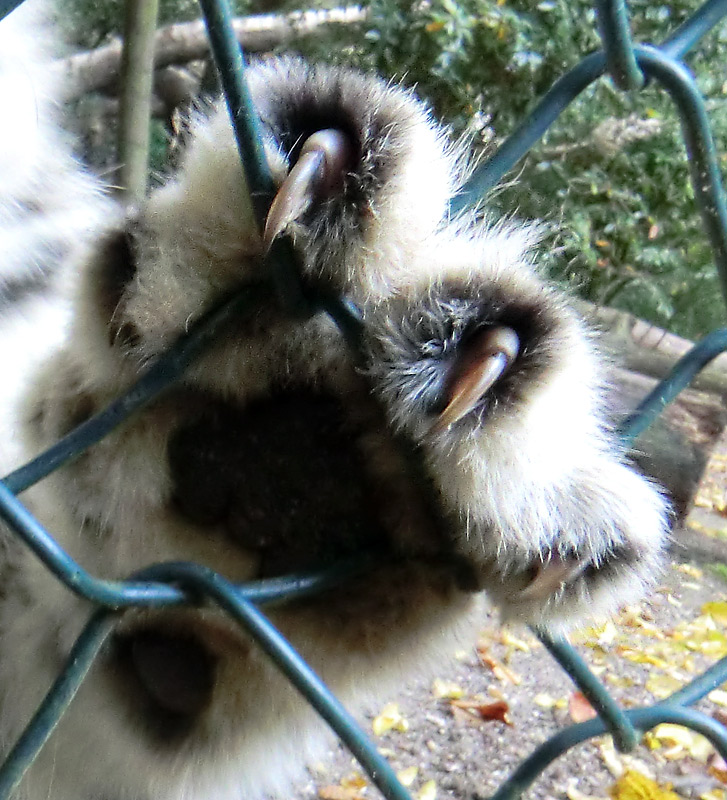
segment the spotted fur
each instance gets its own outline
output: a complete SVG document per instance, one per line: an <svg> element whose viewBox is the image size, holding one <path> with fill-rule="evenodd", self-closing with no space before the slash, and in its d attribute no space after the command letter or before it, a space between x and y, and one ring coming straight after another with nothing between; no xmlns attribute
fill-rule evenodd
<svg viewBox="0 0 727 800"><path fill-rule="evenodd" d="M336 692L355 709L388 691L409 672L432 669L477 627L484 588L510 617L556 629L639 596L655 578L665 543L665 503L656 489L631 469L603 421L603 364L586 329L561 296L539 278L533 266L534 229L512 223L486 224L473 215L451 220L446 209L465 172L462 155L412 92L356 72L279 57L254 66L249 80L263 123L266 151L278 183L296 160L302 140L321 127L338 127L355 145L340 191L302 216L291 231L307 285L341 293L360 308L364 322L361 361L356 361L325 314L294 320L270 297L251 318L237 324L153 406L23 496L31 510L81 564L100 577L121 578L154 561L200 561L235 581L280 575L368 552L378 565L331 593L271 610L272 619ZM51 118L53 88L30 81L35 112L0 134L18 138L17 180L0 171L0 229L27 236L27 265L0 261L0 275L34 275L37 239L24 217L40 220L60 243L52 269L54 291L31 291L4 311L0 351L13 375L3 391L3 468L7 471L43 449L131 385L143 367L215 303L267 273L226 111L221 106L195 118L180 171L130 215L117 208L73 162ZM281 792L323 737L314 715L241 632L213 609L129 612L23 784L19 797L29 800L247 800ZM16 738L59 668L90 612L5 532L0 569L0 745L5 749ZM471 412L449 428L435 429L452 371L478 332L500 324L518 331L522 349L514 365ZM35 74L42 74L43 45L39 53L15 14L0 26L0 86L8 69L2 44L9 31ZM538 601L526 592L541 566L557 560L578 562L583 567ZM51 212L57 196L81 212L71 220Z"/></svg>

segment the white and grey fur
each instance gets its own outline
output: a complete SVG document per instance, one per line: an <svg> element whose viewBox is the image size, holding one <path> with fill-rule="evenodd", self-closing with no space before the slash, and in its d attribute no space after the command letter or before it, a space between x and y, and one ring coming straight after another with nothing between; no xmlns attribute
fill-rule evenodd
<svg viewBox="0 0 727 800"><path fill-rule="evenodd" d="M462 181L463 158L414 94L360 73L282 58L255 65L250 78L276 180L282 181L302 139L320 127L338 126L355 140L357 157L339 193L304 214L292 231L309 282L341 292L363 310L365 366L358 370L332 321L320 314L305 322L289 319L272 301L249 321L240 323L189 371L182 384L75 462L24 494L22 500L68 551L95 575L118 579L157 561L198 560L237 582L312 567L367 548L380 552L380 566L329 595L273 610L272 619L338 695L353 709L387 693L408 672L431 669L477 628L482 588L500 604L506 616L560 630L588 614L606 612L641 595L657 575L666 541L666 506L658 491L629 467L603 419L603 364L586 329L561 296L538 277L533 264L535 232L521 224L448 218L448 201ZM22 464L132 384L142 368L220 298L259 278L265 267L226 111L222 105L193 120L191 139L179 171L131 216L109 201L75 163L53 120L54 87L45 82L43 27L28 7L0 24L0 85L9 120L0 128L0 243L0 273L7 286L41 277L53 289L23 292L2 314L2 470ZM30 800L247 800L280 792L324 738L323 726L245 636L213 609L130 612L25 780L18 796ZM14 742L55 675L89 614L89 606L72 596L7 532L0 541L0 743L4 751ZM433 429L447 379L473 332L496 323L517 328L523 347L514 365L469 415L448 429ZM544 598L529 592L541 569L556 561L580 564ZM392 434L405 431L417 446L428 486L418 486ZM178 698L164 683L164 668L183 674Z"/></svg>

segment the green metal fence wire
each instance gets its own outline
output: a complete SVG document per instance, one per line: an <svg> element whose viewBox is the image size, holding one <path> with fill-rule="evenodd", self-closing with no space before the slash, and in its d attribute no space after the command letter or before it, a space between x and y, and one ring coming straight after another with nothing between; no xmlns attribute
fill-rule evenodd
<svg viewBox="0 0 727 800"><path fill-rule="evenodd" d="M8 800L57 724L125 608L212 603L229 615L253 638L345 743L387 800L408 800L408 795L385 760L331 693L258 608L266 604L288 602L335 585L372 565L373 559L364 556L322 572L235 585L199 564L153 565L123 581L97 580L67 555L17 498L18 494L82 453L164 391L234 321L251 313L261 301L275 295L285 308L304 317L322 309L331 316L354 351L357 347L361 324L356 308L339 297L304 295L298 276L296 254L283 238L271 252L269 280L250 287L213 310L146 369L136 384L102 411L76 428L44 453L0 480L0 516L68 589L97 606L52 688L0 768L0 800ZM727 301L727 209L703 99L682 59L727 13L727 0L709 0L657 47L633 44L624 0L594 0L603 49L586 57L551 89L490 160L477 169L452 204L453 214L475 204L511 169L581 91L606 73L622 90L636 90L648 80L660 84L676 105L690 162L695 193ZM690 706L727 680L727 658L722 659L688 685L651 707L622 711L566 640L553 640L541 632L540 639L598 711L599 718L570 727L549 739L519 766L491 800L516 800L552 761L574 745L609 731L620 749L632 750L642 733L660 723L671 722L704 734L727 759L727 729ZM245 61L232 32L228 0L200 0L225 92L258 222L263 220L272 195L272 182L258 135L258 121L244 81ZM711 358L727 350L727 328L712 333L683 358L620 429L625 442L630 444ZM23 1L0 0L0 19Z"/></svg>

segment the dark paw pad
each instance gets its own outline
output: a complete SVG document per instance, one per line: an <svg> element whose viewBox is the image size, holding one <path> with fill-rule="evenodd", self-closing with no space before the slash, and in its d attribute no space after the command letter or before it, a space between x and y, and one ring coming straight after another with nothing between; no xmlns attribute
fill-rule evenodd
<svg viewBox="0 0 727 800"><path fill-rule="evenodd" d="M217 660L207 647L192 635L152 628L145 628L133 633L120 635L115 642L116 663L120 667L126 692L135 708L142 714L144 725L151 735L166 741L186 734L210 704L214 688Z"/></svg>

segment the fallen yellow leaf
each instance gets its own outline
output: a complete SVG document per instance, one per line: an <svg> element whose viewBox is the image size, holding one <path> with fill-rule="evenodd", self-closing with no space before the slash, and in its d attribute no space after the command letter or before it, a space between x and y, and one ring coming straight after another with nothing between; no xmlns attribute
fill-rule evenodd
<svg viewBox="0 0 727 800"><path fill-rule="evenodd" d="M699 796L699 800L727 800L727 791L723 789L718 788L707 791L703 793Z"/></svg>
<svg viewBox="0 0 727 800"><path fill-rule="evenodd" d="M429 780L424 784L416 795L419 800L436 800L437 792L436 784L434 780Z"/></svg>
<svg viewBox="0 0 727 800"><path fill-rule="evenodd" d="M460 686L453 682L437 678L433 681L432 692L435 698L440 699L459 699L464 695L464 691Z"/></svg>
<svg viewBox="0 0 727 800"><path fill-rule="evenodd" d="M372 723L372 728L375 735L380 736L393 729L401 732L405 732L409 729L409 725L407 721L401 714L396 703L388 703L382 710L380 714L375 717Z"/></svg>
<svg viewBox="0 0 727 800"><path fill-rule="evenodd" d="M671 675L665 674L660 675L653 675L647 680L645 685L646 689L659 699L664 699L682 687L683 682Z"/></svg>
<svg viewBox="0 0 727 800"><path fill-rule="evenodd" d="M630 688L634 686L635 682L634 678L627 676L616 675L612 673L605 673L604 680L613 686L620 688Z"/></svg>
<svg viewBox="0 0 727 800"><path fill-rule="evenodd" d="M651 733L654 738L669 749L663 753L664 757L670 759L684 758L687 754L705 764L714 750L712 745L701 735L683 727L669 723L664 723L657 726Z"/></svg>
<svg viewBox="0 0 727 800"><path fill-rule="evenodd" d="M363 796L357 790L348 788L338 785L327 785L319 788L318 795L321 800L362 800Z"/></svg>
<svg viewBox="0 0 727 800"><path fill-rule="evenodd" d="M578 630L576 633L577 638L592 647L595 645L600 645L605 647L613 643L618 634L618 630L612 621L610 620L599 626L588 626Z"/></svg>
<svg viewBox="0 0 727 800"><path fill-rule="evenodd" d="M418 774L418 766L412 766L402 770L397 773L397 778L404 787L410 787L414 782Z"/></svg>
<svg viewBox="0 0 727 800"><path fill-rule="evenodd" d="M664 669L668 668L669 664L665 660L644 651L637 650L624 646L619 646L618 653L628 660L640 664L649 664Z"/></svg>
<svg viewBox="0 0 727 800"><path fill-rule="evenodd" d="M702 579L703 575L703 571L694 565L684 563L676 565L676 569L681 572L696 580Z"/></svg>
<svg viewBox="0 0 727 800"><path fill-rule="evenodd" d="M707 696L709 700L718 705L727 706L727 691L716 689L711 692Z"/></svg>
<svg viewBox="0 0 727 800"><path fill-rule="evenodd" d="M553 708L556 704L556 699L546 693L539 693L533 697L533 702L540 707L545 709L549 709Z"/></svg>
<svg viewBox="0 0 727 800"><path fill-rule="evenodd" d="M698 637L687 641L687 646L691 649L697 650L703 654L717 658L722 658L727 655L727 636L717 632L710 632Z"/></svg>
<svg viewBox="0 0 727 800"><path fill-rule="evenodd" d="M661 786L651 779L634 770L628 770L609 789L609 796L615 800L680 800L679 795Z"/></svg>
<svg viewBox="0 0 727 800"><path fill-rule="evenodd" d="M350 788L358 790L364 790L368 785L368 781L360 772L355 772L348 775L341 780L341 785L346 788Z"/></svg>
<svg viewBox="0 0 727 800"><path fill-rule="evenodd" d="M619 778L624 774L625 770L621 755L616 750L613 740L611 736L605 736L599 742L598 747L602 760L609 771L615 777Z"/></svg>
<svg viewBox="0 0 727 800"><path fill-rule="evenodd" d="M712 601L704 604L701 609L702 614L708 615L719 623L724 625L727 624L727 602L723 601Z"/></svg>
<svg viewBox="0 0 727 800"><path fill-rule="evenodd" d="M521 639L516 637L506 629L503 629L501 636L502 643L513 648L529 654L531 649L530 645Z"/></svg>

